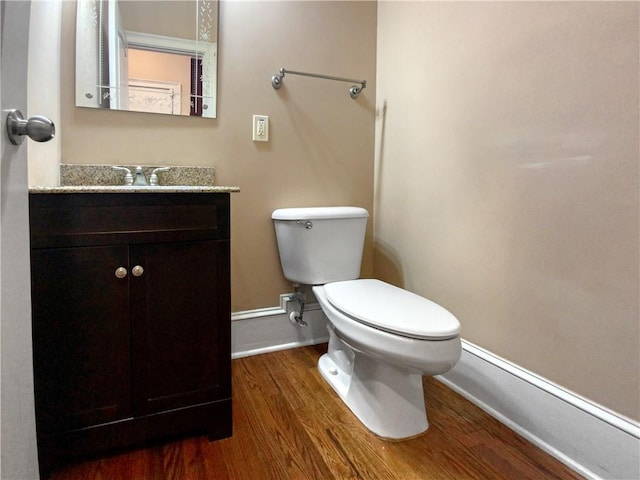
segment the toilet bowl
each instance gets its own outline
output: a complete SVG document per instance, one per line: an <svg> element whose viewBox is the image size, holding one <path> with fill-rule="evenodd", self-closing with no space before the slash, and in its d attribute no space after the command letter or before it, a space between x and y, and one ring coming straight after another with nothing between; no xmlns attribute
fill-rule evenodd
<svg viewBox="0 0 640 480"><path fill-rule="evenodd" d="M380 437L390 439L410 438L425 432L428 426L421 375L437 375L449 371L459 360L461 352L458 321L447 310L428 300L378 280L364 279L313 286L313 292L329 321L328 327L330 336L328 352L320 358L318 366L323 377L364 425ZM393 325L383 325L377 320L386 319L396 320ZM392 317L384 310L394 310ZM420 322L429 317L432 321Z"/></svg>
<svg viewBox="0 0 640 480"><path fill-rule="evenodd" d="M444 308L425 298L376 279L358 279L368 213L359 207L316 207L277 210L272 213L284 276L296 284L312 285L312 290L328 320L329 339L328 352L319 358L318 367L323 377L361 422L375 434L383 438L397 440L414 437L426 431L428 426L421 375L436 375L448 372L457 362L461 356L460 325L457 319Z"/></svg>

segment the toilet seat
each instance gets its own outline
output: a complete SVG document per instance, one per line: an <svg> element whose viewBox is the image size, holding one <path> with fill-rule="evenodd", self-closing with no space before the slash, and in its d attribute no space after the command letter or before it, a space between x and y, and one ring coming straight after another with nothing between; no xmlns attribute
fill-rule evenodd
<svg viewBox="0 0 640 480"><path fill-rule="evenodd" d="M460 323L451 313L441 306L425 298L376 279L359 279L329 283L324 285L327 299L335 308L356 321L377 329L406 337L425 340L446 340L457 336L460 331Z"/></svg>

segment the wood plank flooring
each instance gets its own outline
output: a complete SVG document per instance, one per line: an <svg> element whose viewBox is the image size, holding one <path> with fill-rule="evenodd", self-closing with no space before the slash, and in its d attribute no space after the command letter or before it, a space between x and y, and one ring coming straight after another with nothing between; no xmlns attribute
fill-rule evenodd
<svg viewBox="0 0 640 480"><path fill-rule="evenodd" d="M400 442L383 441L364 428L321 377L316 367L319 356L326 351L326 344L250 357L233 361L233 407L234 433L232 438L211 442L205 437L196 437L69 466L54 473L51 480L299 480L362 479L366 480L459 479L577 479L581 477L434 379L425 376L424 387L430 427L426 434L411 440Z"/></svg>

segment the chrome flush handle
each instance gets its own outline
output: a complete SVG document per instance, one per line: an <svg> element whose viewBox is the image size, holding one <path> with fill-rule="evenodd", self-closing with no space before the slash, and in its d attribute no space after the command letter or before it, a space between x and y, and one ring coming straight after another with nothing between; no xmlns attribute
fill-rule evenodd
<svg viewBox="0 0 640 480"><path fill-rule="evenodd" d="M312 221L308 220L298 220L297 219L296 224L304 226L307 229L311 229L313 228L313 224Z"/></svg>

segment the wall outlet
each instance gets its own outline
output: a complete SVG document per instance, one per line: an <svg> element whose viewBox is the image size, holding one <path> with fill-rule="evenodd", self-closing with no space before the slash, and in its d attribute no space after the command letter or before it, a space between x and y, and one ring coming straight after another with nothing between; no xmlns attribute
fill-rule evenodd
<svg viewBox="0 0 640 480"><path fill-rule="evenodd" d="M253 115L253 141L268 142L269 138L269 117L264 115Z"/></svg>

